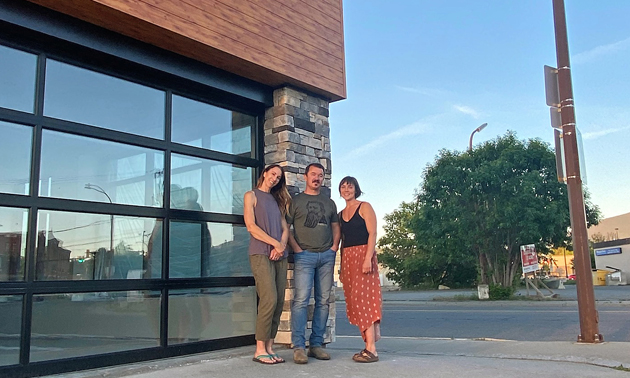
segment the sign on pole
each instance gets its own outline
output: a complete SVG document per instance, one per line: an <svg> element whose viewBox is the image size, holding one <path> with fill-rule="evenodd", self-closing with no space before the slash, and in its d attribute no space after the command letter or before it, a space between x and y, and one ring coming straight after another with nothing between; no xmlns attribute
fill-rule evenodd
<svg viewBox="0 0 630 378"><path fill-rule="evenodd" d="M527 245L521 245L520 248L523 271L524 275L525 274L539 270L538 259L534 244Z"/></svg>
<svg viewBox="0 0 630 378"><path fill-rule="evenodd" d="M545 65L544 68L545 86L546 98L546 102L548 106L553 107L560 107L560 99L558 85L558 71L556 68Z"/></svg>

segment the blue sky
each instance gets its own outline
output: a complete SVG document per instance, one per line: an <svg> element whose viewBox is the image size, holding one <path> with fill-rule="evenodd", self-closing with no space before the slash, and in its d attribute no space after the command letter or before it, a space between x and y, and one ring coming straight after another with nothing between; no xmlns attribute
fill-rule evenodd
<svg viewBox="0 0 630 378"><path fill-rule="evenodd" d="M331 104L330 118L333 161L333 197L340 209L345 205L336 190L340 179L347 175L356 176L365 194L364 199L374 205L381 227L383 216L397 208L401 202L411 200L421 181L424 168L434 160L440 149L461 150L467 149L471 131L487 121L488 126L473 137L475 145L514 130L520 139L538 138L553 145L553 133L545 100L543 65L556 66L552 0L511 1L507 0L451 0L447 2L430 0L344 0L344 19L348 99ZM588 190L606 218L630 212L630 201L627 194L630 186L630 115L627 86L630 81L630 0L565 0L577 125L582 134Z"/></svg>

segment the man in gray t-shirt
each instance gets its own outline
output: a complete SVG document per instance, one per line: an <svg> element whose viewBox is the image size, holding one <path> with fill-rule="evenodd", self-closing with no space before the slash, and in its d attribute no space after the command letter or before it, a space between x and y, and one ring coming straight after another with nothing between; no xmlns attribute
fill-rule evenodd
<svg viewBox="0 0 630 378"><path fill-rule="evenodd" d="M327 196L323 194L312 195L304 193L301 193L294 197L291 203L288 214L288 223L293 225L294 229L294 236L295 240L302 250L307 250L313 252L323 252L329 250L333 245L333 236L332 223L338 223L338 216L335 203Z"/></svg>
<svg viewBox="0 0 630 378"><path fill-rule="evenodd" d="M287 224L294 226L289 238L289 243L294 252L294 274L295 292L292 308L291 326L294 349L294 362L300 364L308 363L308 356L327 361L331 357L322 347L329 311L328 301L332 287L335 259L340 239L340 229L336 205L330 198L320 193L321 185L324 179L324 167L320 164L314 163L307 166L305 174L306 189L292 200L287 217ZM309 352L305 353L305 331L307 320L307 308L313 286L315 290L315 305L312 323L312 331L309 341Z"/></svg>

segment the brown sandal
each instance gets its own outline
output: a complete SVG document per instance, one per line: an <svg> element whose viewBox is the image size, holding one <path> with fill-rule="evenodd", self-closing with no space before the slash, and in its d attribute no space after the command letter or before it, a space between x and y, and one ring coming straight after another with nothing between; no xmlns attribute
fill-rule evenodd
<svg viewBox="0 0 630 378"><path fill-rule="evenodd" d="M379 361L379 357L375 355L366 349L365 349L360 352L354 355L353 358L354 362L367 363L375 362Z"/></svg>

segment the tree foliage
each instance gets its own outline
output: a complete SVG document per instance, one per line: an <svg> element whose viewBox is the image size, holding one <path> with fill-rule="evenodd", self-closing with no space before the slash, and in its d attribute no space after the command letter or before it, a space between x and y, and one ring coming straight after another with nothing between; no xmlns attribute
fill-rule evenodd
<svg viewBox="0 0 630 378"><path fill-rule="evenodd" d="M538 251L547 252L551 246L570 246L570 219L566 186L556 180L555 155L548 145L538 140L520 141L509 131L505 136L499 137L471 151L461 152L442 150L433 164L426 166L422 185L413 204L404 204L386 218L386 235L379 243L385 253L382 259L395 272L391 275L394 280L412 283L443 283L446 277L455 277L467 268L477 272L482 283L498 284L508 288L520 274L520 245L535 244ZM586 200L587 219L592 225L599 221L599 210ZM419 272L420 276L411 275L412 271Z"/></svg>
<svg viewBox="0 0 630 378"><path fill-rule="evenodd" d="M417 202L402 203L398 209L385 216L384 236L380 238L378 244L381 250L379 261L390 270L387 277L404 288L427 287L434 288L441 284L451 287L470 287L476 279L476 271L474 265L467 264L464 260L452 261L450 256L428 252L419 248L412 227L412 221L418 210Z"/></svg>

